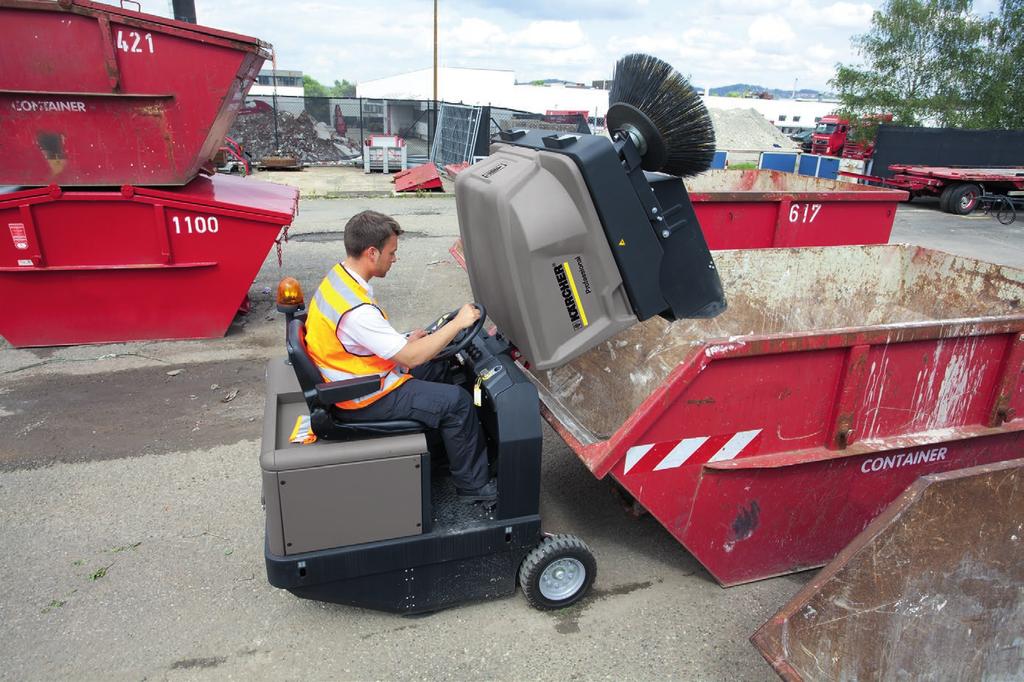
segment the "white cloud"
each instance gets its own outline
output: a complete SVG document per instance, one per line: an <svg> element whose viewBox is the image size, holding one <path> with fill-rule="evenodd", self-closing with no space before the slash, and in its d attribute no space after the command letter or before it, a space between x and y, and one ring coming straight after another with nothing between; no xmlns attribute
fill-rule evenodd
<svg viewBox="0 0 1024 682"><path fill-rule="evenodd" d="M836 57L836 52L833 50L819 43L816 43L806 48L806 55L815 61L822 62L829 62L834 61Z"/></svg>
<svg viewBox="0 0 1024 682"><path fill-rule="evenodd" d="M650 34L628 35L624 36L614 35L608 40L609 61L613 62L621 55L636 52L643 52L653 54L669 61L672 55L678 55L683 48L683 42L679 34L660 33Z"/></svg>
<svg viewBox="0 0 1024 682"><path fill-rule="evenodd" d="M777 0L744 0L743 2L735 3L731 3L727 10L722 11L721 7L716 8L716 13L725 13L737 16L743 16L778 13L782 7Z"/></svg>
<svg viewBox="0 0 1024 682"><path fill-rule="evenodd" d="M837 61L854 61L849 38L868 29L872 10L883 0L825 0L828 5L815 5L812 0L746 0L732 5L715 0L694 0L686 4L673 0L581 0L558 4L544 0L447 0L440 3L440 58L443 65L514 70L520 80L549 77L584 81L609 77L616 59L627 52L645 51L668 61L697 84L713 86L739 82L786 88L798 77L801 86L824 88ZM429 67L432 60L432 4L423 0L297 0L287 3L264 0L196 0L198 19L206 25L257 37L274 45L279 69L299 69L328 84L335 79L368 80ZM143 11L168 16L168 0L142 0Z"/></svg>
<svg viewBox="0 0 1024 682"><path fill-rule="evenodd" d="M816 17L816 21L828 26L840 28L850 28L864 30L869 27L873 11L872 7L865 3L837 2L831 5L819 8Z"/></svg>
<svg viewBox="0 0 1024 682"><path fill-rule="evenodd" d="M498 25L483 19L475 18L463 18L452 29L444 31L444 45L454 45L466 47L481 45L487 45L497 42L507 41L507 36L504 30Z"/></svg>
<svg viewBox="0 0 1024 682"><path fill-rule="evenodd" d="M531 22L523 29L511 35L514 45L552 49L576 48L586 43L586 37L578 21L559 21L545 20Z"/></svg>
<svg viewBox="0 0 1024 682"><path fill-rule="evenodd" d="M750 42L755 46L775 52L781 50L785 51L791 49L796 39L796 35L787 20L775 15L763 15L755 18L750 24L747 31Z"/></svg>

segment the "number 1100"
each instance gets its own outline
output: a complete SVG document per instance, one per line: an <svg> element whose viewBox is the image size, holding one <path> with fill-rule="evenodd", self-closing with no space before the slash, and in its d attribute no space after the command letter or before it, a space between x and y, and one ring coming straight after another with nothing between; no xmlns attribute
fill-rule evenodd
<svg viewBox="0 0 1024 682"><path fill-rule="evenodd" d="M184 216L184 231L179 217L175 216L171 218L175 228L175 234L195 234L216 233L219 229L218 219L214 216L205 217L201 216L194 217L188 216Z"/></svg>

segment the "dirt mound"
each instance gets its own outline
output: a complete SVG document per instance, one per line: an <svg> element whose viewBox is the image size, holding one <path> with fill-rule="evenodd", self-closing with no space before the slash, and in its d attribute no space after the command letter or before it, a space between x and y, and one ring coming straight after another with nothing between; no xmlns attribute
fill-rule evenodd
<svg viewBox="0 0 1024 682"><path fill-rule="evenodd" d="M775 150L797 150L800 146L784 134L754 109L709 109L716 135L716 148L720 150L766 151Z"/></svg>

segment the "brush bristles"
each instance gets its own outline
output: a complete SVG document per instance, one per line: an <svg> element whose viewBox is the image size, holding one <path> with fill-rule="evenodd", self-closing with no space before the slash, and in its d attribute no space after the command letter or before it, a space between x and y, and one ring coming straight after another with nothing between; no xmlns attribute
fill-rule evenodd
<svg viewBox="0 0 1024 682"><path fill-rule="evenodd" d="M617 62L609 95L609 105L620 102L632 105L644 113L659 131L667 156L666 162L657 170L682 177L698 174L708 169L712 162L715 150L715 138L713 125L707 109L688 81L669 64L653 56L638 53L624 56Z"/></svg>

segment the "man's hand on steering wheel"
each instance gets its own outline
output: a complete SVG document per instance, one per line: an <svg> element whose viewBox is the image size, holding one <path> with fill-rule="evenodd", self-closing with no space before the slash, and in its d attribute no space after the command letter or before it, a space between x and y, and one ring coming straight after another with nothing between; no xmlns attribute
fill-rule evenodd
<svg viewBox="0 0 1024 682"><path fill-rule="evenodd" d="M482 305L470 303L457 310L450 311L429 324L423 329L409 335L409 340L405 347L391 358L406 367L415 367L432 359L439 359L451 357L467 348L475 337L482 331L486 318L486 311Z"/></svg>
<svg viewBox="0 0 1024 682"><path fill-rule="evenodd" d="M466 302L458 311L455 317L450 323L455 325L462 330L470 327L481 317L481 311L473 304Z"/></svg>
<svg viewBox="0 0 1024 682"><path fill-rule="evenodd" d="M434 333L443 327L449 327L458 330L450 342L435 355L433 359L440 359L453 356L468 347L473 338L482 331L486 316L486 312L482 305L474 303L466 303L458 310L447 313L427 328L427 333Z"/></svg>

